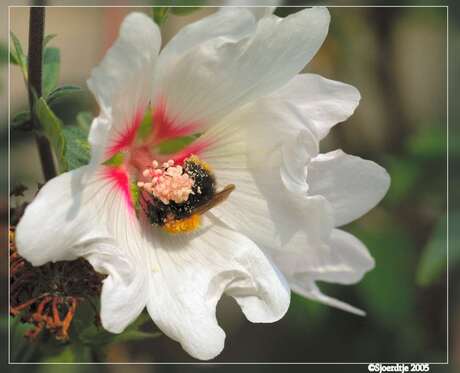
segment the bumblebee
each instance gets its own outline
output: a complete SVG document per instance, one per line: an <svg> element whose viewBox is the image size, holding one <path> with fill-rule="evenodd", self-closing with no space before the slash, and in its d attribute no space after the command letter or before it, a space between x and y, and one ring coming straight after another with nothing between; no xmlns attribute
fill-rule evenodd
<svg viewBox="0 0 460 373"><path fill-rule="evenodd" d="M199 225L201 220L200 216L214 207L226 200L236 186L232 184L228 185L220 191L216 191L216 180L208 165L200 160L196 156L192 156L184 161L183 168L183 172L188 174L194 181L192 191L187 200L181 203L170 201L166 204L156 197L146 192L141 192L142 201L141 202L145 215L148 217L150 224L162 227L166 231L171 233L188 232L196 229Z"/></svg>

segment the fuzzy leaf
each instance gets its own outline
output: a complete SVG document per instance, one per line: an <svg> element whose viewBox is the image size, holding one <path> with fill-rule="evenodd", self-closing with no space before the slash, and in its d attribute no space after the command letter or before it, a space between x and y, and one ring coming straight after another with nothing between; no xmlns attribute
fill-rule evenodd
<svg viewBox="0 0 460 373"><path fill-rule="evenodd" d="M56 34L49 34L45 36L43 42L43 47L45 48L50 41L58 35Z"/></svg>
<svg viewBox="0 0 460 373"><path fill-rule="evenodd" d="M144 312L121 334L112 334L99 327L92 325L84 329L79 335L79 339L84 345L98 347L100 348L112 343L117 343L126 342L151 338L157 338L163 334L160 332L145 332L138 329L150 319L150 318L146 312Z"/></svg>
<svg viewBox="0 0 460 373"><path fill-rule="evenodd" d="M201 7L195 6L190 6L184 7L180 6L175 7L177 6L171 8L171 13L178 16L183 16L188 15L200 9L201 9Z"/></svg>
<svg viewBox="0 0 460 373"><path fill-rule="evenodd" d="M11 127L14 129L19 129L28 124L31 120L30 111L26 110L18 113L11 119Z"/></svg>
<svg viewBox="0 0 460 373"><path fill-rule="evenodd" d="M52 147L59 162L61 172L66 171L68 166L64 158L65 146L65 140L62 129L63 125L60 120L49 107L46 102L43 98L39 98L36 102L35 111L38 118L42 127L44 133L47 137L50 142Z"/></svg>
<svg viewBox="0 0 460 373"><path fill-rule="evenodd" d="M85 132L80 128L75 126L65 126L63 129L63 134L65 142L64 160L67 166L66 170L72 170L83 166L89 163L90 159L90 146L87 140L87 136Z"/></svg>
<svg viewBox="0 0 460 373"><path fill-rule="evenodd" d="M25 80L27 80L28 73L27 72L28 69L27 64L27 57L24 53L20 42L16 35L12 32L10 34L12 42L11 54L10 57L11 63L16 64L19 66L23 74Z"/></svg>
<svg viewBox="0 0 460 373"><path fill-rule="evenodd" d="M82 91L81 87L70 85L65 85L55 89L50 92L47 98L47 103L52 106L55 102L55 101L65 97L74 93L80 92Z"/></svg>
<svg viewBox="0 0 460 373"><path fill-rule="evenodd" d="M2 65L7 63L8 61L8 50L7 46L3 43L0 43L0 64Z"/></svg>
<svg viewBox="0 0 460 373"><path fill-rule="evenodd" d="M57 87L59 81L60 59L60 52L58 48L50 47L45 49L44 53L43 62L43 79L42 84L43 96L46 97Z"/></svg>
<svg viewBox="0 0 460 373"><path fill-rule="evenodd" d="M77 126L80 128L87 134L88 134L90 129L93 118L93 115L89 112L81 112L76 116Z"/></svg>
<svg viewBox="0 0 460 373"><path fill-rule="evenodd" d="M153 7L152 10L152 15L155 22L158 26L162 26L166 20L167 19L170 8L171 7Z"/></svg>

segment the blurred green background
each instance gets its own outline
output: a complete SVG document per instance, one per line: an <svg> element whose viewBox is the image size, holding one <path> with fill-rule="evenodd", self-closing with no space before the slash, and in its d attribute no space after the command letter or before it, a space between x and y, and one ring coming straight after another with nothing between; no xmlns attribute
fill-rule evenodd
<svg viewBox="0 0 460 373"><path fill-rule="evenodd" d="M265 325L252 324L246 321L234 301L226 297L219 303L218 318L227 335L224 352L212 362L342 362L401 361L444 362L447 357L447 274L446 270L447 204L447 10L441 7L382 8L330 7L332 20L328 37L321 50L305 70L354 85L359 89L363 98L353 117L335 128L321 146L323 152L338 148L381 164L391 175L392 185L383 202L369 213L345 228L356 235L365 243L376 260L376 268L354 287L319 284L324 292L366 310L368 317L357 317L293 295L289 312L279 323ZM85 85L91 68L96 65L112 42L123 16L134 9L124 8L48 8L45 33L59 35L50 43L61 49L61 83L85 86L84 92L70 96L55 105L56 114L68 125L76 124L78 112L88 111L96 115L98 110ZM154 340L116 344L109 348L107 359L113 362L188 362L193 361L175 342L163 336ZM21 183L29 185L31 194L42 179L35 143L30 135L14 131L11 135L11 186ZM450 283L459 282L459 228L460 204L451 197L449 210L450 240ZM27 96L19 69L11 66L11 115L27 108ZM168 40L183 25L213 12L214 8L205 8L183 17L170 16L162 30L164 39ZM26 47L27 43L28 8L11 8L11 28ZM452 116L449 154L452 171L460 158L458 134L452 127ZM460 338L460 325L451 317L451 361L460 359L460 352L452 349ZM183 372L186 366L159 365L154 367L138 366L140 371ZM454 12L449 18L451 37L460 33L458 18ZM98 366L98 371L122 372L129 368L121 366ZM45 356L38 345L29 352L35 361ZM451 172L450 190L455 191L460 184L458 176ZM276 14L285 16L301 8L278 8ZM250 366L253 371L273 371L282 367ZM65 370L78 372L91 369L84 366L67 366ZM340 367L340 371L368 371L363 367ZM451 314L458 314L459 303L450 301ZM199 365L188 370L213 370L213 366ZM22 338L13 331L12 342L22 344ZM314 371L331 371L335 366L315 367ZM450 76L458 76L458 66L452 65ZM0 135L6 139L8 131L5 121ZM451 99L455 117L459 106ZM41 366L37 370L49 372L50 366ZM1 324L4 334L8 330L6 321ZM7 60L2 48L3 70ZM1 83L2 92L6 92L6 82ZM241 368L227 366L228 372ZM2 148L2 155L6 156L8 149ZM459 49L458 43L449 53ZM6 200L1 202L6 212Z"/></svg>

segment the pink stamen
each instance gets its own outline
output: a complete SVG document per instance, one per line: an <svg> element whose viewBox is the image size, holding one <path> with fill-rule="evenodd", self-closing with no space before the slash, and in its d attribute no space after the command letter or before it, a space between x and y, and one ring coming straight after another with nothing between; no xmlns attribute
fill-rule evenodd
<svg viewBox="0 0 460 373"><path fill-rule="evenodd" d="M174 160L169 160L162 164L161 168L158 168L158 161L152 161L152 167L143 170L142 175L149 181L145 182L139 182L138 186L157 198L165 204L169 204L170 200L179 203L188 201L189 195L193 193L192 188L194 184L194 180L186 173L183 172L182 166L178 165L174 166Z"/></svg>

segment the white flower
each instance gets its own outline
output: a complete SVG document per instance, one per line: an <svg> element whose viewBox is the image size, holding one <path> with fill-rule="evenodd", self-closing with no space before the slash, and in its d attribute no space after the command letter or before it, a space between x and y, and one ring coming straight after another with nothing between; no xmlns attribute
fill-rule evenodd
<svg viewBox="0 0 460 373"><path fill-rule="evenodd" d="M47 183L27 209L17 228L17 244L20 254L35 265L85 256L97 271L107 274L101 297L101 320L107 331L120 332L146 308L159 328L182 345L189 354L200 359L211 359L222 351L225 335L215 319L216 304L224 292L235 299L251 322L272 322L281 318L289 307L290 291L286 278L294 291L333 305L354 309L321 294L314 284L316 280L348 283L357 282L374 263L357 238L335 228L357 218L375 205L385 194L389 180L384 170L375 164L340 152L318 154L318 143L335 123L345 120L359 103L359 93L353 87L309 74L297 75L315 54L326 37L330 13L324 8L307 9L282 19L269 14L258 21L250 11L240 8L226 8L181 30L160 52L160 32L148 16L137 13L129 15L122 24L119 38L93 73L88 83L100 106L100 116L94 120L89 137L92 149L91 165L61 175ZM191 134L201 134L192 144L175 153L166 155L159 150L163 141ZM273 260L283 272L284 277L274 265Z"/></svg>

